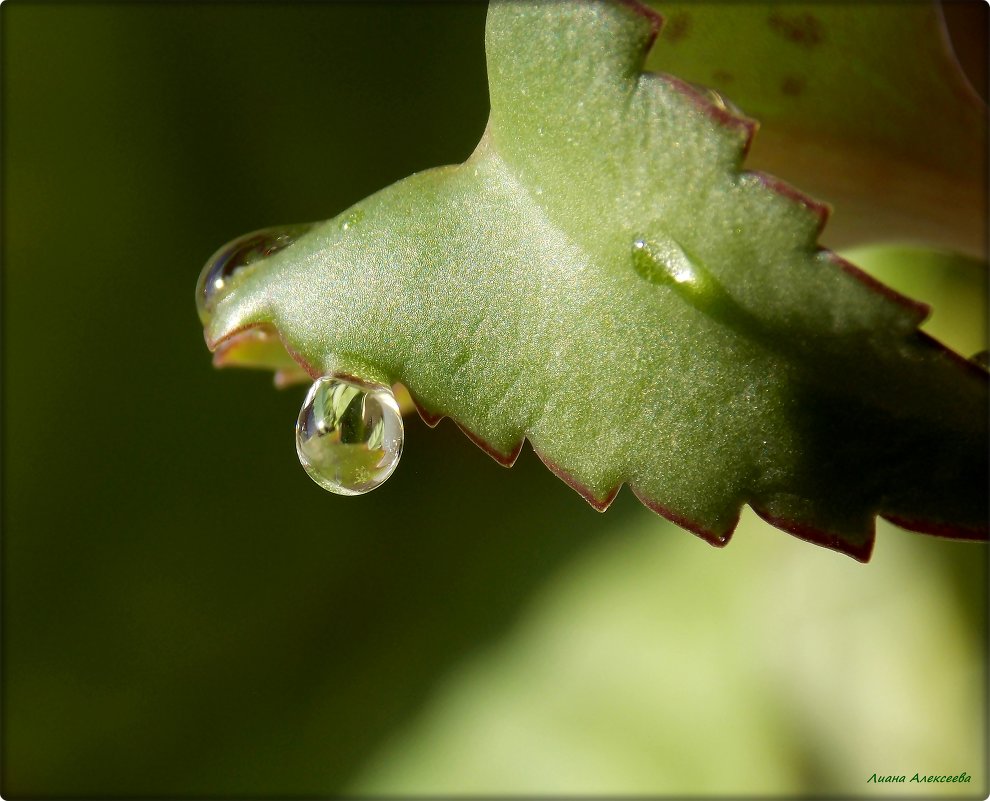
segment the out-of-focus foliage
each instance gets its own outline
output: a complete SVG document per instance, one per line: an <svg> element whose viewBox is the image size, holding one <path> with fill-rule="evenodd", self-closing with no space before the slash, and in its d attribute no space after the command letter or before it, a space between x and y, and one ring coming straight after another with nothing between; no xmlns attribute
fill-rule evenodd
<svg viewBox="0 0 990 801"><path fill-rule="evenodd" d="M669 21L647 65L651 69L662 70L718 89L762 123L747 164L787 178L804 190L835 205L835 212L822 239L835 248L893 239L951 247L982 255L987 239L986 164L987 108L958 65L945 30L942 9L935 2L869 3L668 3L650 0ZM972 6L964 22L978 41L982 26L982 71L986 63L986 14L980 20L979 3L950 3L945 13L956 17L961 7Z"/></svg>
<svg viewBox="0 0 990 801"><path fill-rule="evenodd" d="M895 771L889 744L864 736L857 759L846 759L857 725L896 711L894 724L914 733L906 770L969 771L978 787L986 778L965 750L951 757L945 742L982 743L986 704L981 695L959 710L961 671L984 672L985 578L982 547L882 533L870 568L774 534L740 530L735 548L718 553L642 511L624 492L606 517L591 511L526 452L512 471L501 470L446 422L432 432L411 421L402 469L373 497L331 498L304 477L292 449L292 427L303 392L274 393L266 375L210 368L191 303L190 282L217 242L273 221L327 218L377 188L428 165L464 160L482 130L486 113L482 6L5 5L0 12L3 40L3 699L3 796L173 797L322 795L393 780L399 753L422 731L424 746L446 747L426 728L459 676L492 655L492 671L566 602L576 608L562 619L588 625L588 606L613 604L616 569L640 557L661 569L695 572L695 582L644 570L627 579L626 597L655 592L652 609L680 611L683 635L699 645L652 657L663 644L614 637L616 675L594 669L600 642L580 643L560 674L584 692L592 729L599 703L624 708L622 676L638 676L645 709L656 709L703 654L718 662L711 680L739 671L735 686L773 711L800 694L804 704L785 715L758 711L736 717L738 751L709 758L705 774L741 793L750 785L731 770L747 755L789 746L775 761L794 793L865 787L862 765ZM702 692L654 717L602 719L602 738L660 740L698 711L719 718ZM837 691L820 669L861 639L862 626L905 633L878 639L871 674L850 674ZM880 613L844 607L838 578L816 602L806 590L821 571L851 576ZM540 748L569 774L589 750L553 734ZM733 582L717 594L741 609L701 616L716 576ZM597 783L625 768L613 748L601 747ZM523 670L527 683L504 708L516 709L542 676ZM788 681L783 688L752 672L762 659ZM978 292L966 283L945 304L945 315ZM747 566L751 548L766 571L758 582ZM820 632L824 658L803 646ZM459 701L482 716L489 701ZM782 624L789 607L810 613ZM656 775L648 764L641 771L643 787ZM896 587L872 583L889 574Z"/></svg>
<svg viewBox="0 0 990 801"><path fill-rule="evenodd" d="M801 547L776 548L766 527L748 513L739 528L740 559L715 563L697 549L659 538L650 518L639 515L613 539L596 543L537 593L529 615L506 640L467 661L445 681L427 712L402 729L355 785L356 791L374 794L589 794L612 797L623 794L795 796L812 788L820 794L863 794L871 773L914 775L921 765L954 765L953 773L982 770L986 743L972 704L983 699L982 638L973 638L965 623L946 623L958 614L951 574L926 569L929 544L913 538L872 573L833 558L822 561ZM955 784L943 794L975 796L980 786ZM902 533L882 525L880 538L885 549ZM930 796L930 786L914 783L905 794Z"/></svg>

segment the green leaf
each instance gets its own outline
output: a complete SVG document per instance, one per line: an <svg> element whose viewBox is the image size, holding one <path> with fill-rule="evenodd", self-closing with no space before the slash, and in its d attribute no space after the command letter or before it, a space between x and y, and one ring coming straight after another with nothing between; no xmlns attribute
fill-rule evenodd
<svg viewBox="0 0 990 801"><path fill-rule="evenodd" d="M311 377L338 372L406 386L428 422L448 415L497 460L510 465L527 437L544 462L599 510L607 507L624 481L647 506L718 545L727 542L745 502L782 529L865 560L871 551L878 512L912 529L969 537L985 537L987 376L916 331L926 309L884 288L816 243L827 209L768 175L740 170L755 125L731 114L679 79L640 72L661 20L643 7L617 3L494 3L489 13L486 39L492 112L486 133L466 164L422 172L385 189L270 256L237 271L203 314L210 348L222 347L253 328L278 337Z"/></svg>
<svg viewBox="0 0 990 801"><path fill-rule="evenodd" d="M843 4L839 3L749 4L656 2L669 21L646 65L715 88L761 121L760 136L755 140L748 164L778 174L836 206L826 236L829 245L838 248L884 240L923 242L985 254L987 237L986 172L987 108L967 82L950 48L939 6L935 2Z"/></svg>

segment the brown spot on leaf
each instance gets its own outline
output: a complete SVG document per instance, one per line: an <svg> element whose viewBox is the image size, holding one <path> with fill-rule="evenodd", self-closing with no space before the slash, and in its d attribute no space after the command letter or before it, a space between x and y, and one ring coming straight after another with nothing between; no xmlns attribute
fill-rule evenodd
<svg viewBox="0 0 990 801"><path fill-rule="evenodd" d="M721 84L732 82L734 76L728 71L721 69L717 69L712 72L712 77L715 82Z"/></svg>
<svg viewBox="0 0 990 801"><path fill-rule="evenodd" d="M799 96L803 91L805 87L805 82L803 78L790 75L784 77L781 84L781 92L785 95L793 97Z"/></svg>
<svg viewBox="0 0 990 801"><path fill-rule="evenodd" d="M665 39L671 43L679 41L686 37L691 26L691 20L689 15L685 13L680 13L672 16L663 33Z"/></svg>
<svg viewBox="0 0 990 801"><path fill-rule="evenodd" d="M787 40L808 48L812 48L820 44L824 39L824 30L821 21L811 13L785 14L778 12L772 12L768 18L768 24L773 31Z"/></svg>

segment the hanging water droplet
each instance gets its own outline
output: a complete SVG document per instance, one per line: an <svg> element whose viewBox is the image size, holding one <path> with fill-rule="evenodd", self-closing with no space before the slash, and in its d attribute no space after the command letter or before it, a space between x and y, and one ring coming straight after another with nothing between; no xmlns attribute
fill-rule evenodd
<svg viewBox="0 0 990 801"><path fill-rule="evenodd" d="M200 274L196 292L197 306L201 318L205 322L219 299L229 287L232 277L238 270L258 262L286 248L314 227L315 223L310 223L262 229L242 236L230 242L218 250L206 264Z"/></svg>
<svg viewBox="0 0 990 801"><path fill-rule="evenodd" d="M341 495L359 495L377 488L392 474L401 456L404 434L401 413L392 391L388 387L332 376L320 378L312 385L303 404L295 429L296 447L299 460L310 477L324 489Z"/></svg>

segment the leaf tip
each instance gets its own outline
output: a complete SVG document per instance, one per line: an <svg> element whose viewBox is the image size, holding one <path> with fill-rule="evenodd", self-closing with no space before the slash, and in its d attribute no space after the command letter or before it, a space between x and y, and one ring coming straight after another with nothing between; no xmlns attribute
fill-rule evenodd
<svg viewBox="0 0 990 801"><path fill-rule="evenodd" d="M883 283L829 249L821 247L820 252L824 258L873 292L882 296L904 309L912 319L912 325L917 326L929 316L931 309L927 304L908 297L898 292L888 285Z"/></svg>
<svg viewBox="0 0 990 801"><path fill-rule="evenodd" d="M869 563L875 543L875 527L871 525L869 531L861 541L852 540L831 532L803 523L775 515L758 506L750 504L754 512L767 523L805 541L836 551L863 563Z"/></svg>
<svg viewBox="0 0 990 801"><path fill-rule="evenodd" d="M655 43L658 36L665 23L665 19L662 14L638 0L617 0L620 4L639 16L643 17L650 27L650 32L644 48L644 57L648 53Z"/></svg>
<svg viewBox="0 0 990 801"><path fill-rule="evenodd" d="M606 511L618 494L621 484L617 484L603 495L597 495L588 487L578 480L574 476L543 454L536 446L531 443L533 451L544 465L555 475L579 494L597 511L602 512Z"/></svg>
<svg viewBox="0 0 990 801"><path fill-rule="evenodd" d="M650 510L678 526L694 534L714 547L722 548L728 544L738 523L739 518L738 512L726 527L720 532L705 527L648 497L634 486L630 485L630 489L638 500Z"/></svg>
<svg viewBox="0 0 990 801"><path fill-rule="evenodd" d="M694 106L723 128L733 131L739 138L740 162L745 158L759 129L759 122L714 101L694 85L675 76L663 73L660 77L673 89L692 102Z"/></svg>
<svg viewBox="0 0 990 801"><path fill-rule="evenodd" d="M476 445L484 451L496 461L503 466L508 468L513 466L519 455L522 449L523 441L522 439L508 451L501 451L482 437L476 434L460 422L451 418L457 427Z"/></svg>
<svg viewBox="0 0 990 801"><path fill-rule="evenodd" d="M744 174L756 180L768 190L801 207L811 216L815 224L813 235L815 242L823 231L833 210L829 204L819 201L799 190L787 182L773 175L757 170L746 170Z"/></svg>
<svg viewBox="0 0 990 801"><path fill-rule="evenodd" d="M424 407L416 397L410 391L410 396L413 404L420 417L429 428L435 428L444 417L442 414L434 414Z"/></svg>
<svg viewBox="0 0 990 801"><path fill-rule="evenodd" d="M918 533L934 536L947 539L977 541L986 541L990 536L987 524L972 526L945 523L940 521L926 520L893 514L883 513L882 517L889 522L901 528Z"/></svg>

